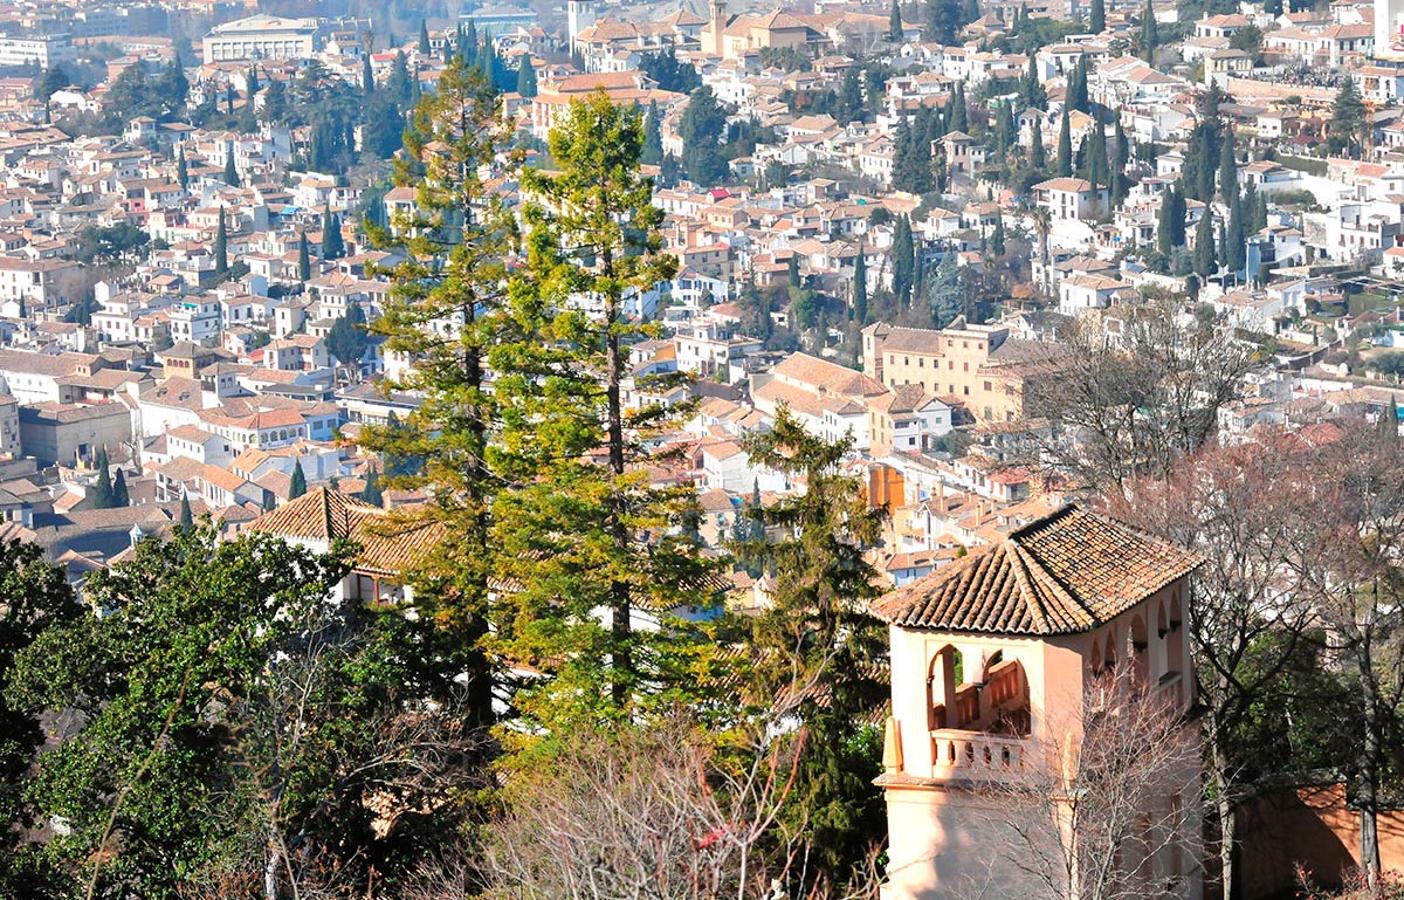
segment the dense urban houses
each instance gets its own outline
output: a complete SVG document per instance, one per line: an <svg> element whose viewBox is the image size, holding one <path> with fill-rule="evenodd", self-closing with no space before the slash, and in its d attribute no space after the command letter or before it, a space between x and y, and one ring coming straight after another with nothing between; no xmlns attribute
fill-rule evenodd
<svg viewBox="0 0 1404 900"><path fill-rule="evenodd" d="M1404 663L1404 438L1404 0L1169 2L1162 0L570 0L560 4L29 0L0 10L0 769L0 896L527 897L630 897L1381 898L1404 891Z"/></svg>

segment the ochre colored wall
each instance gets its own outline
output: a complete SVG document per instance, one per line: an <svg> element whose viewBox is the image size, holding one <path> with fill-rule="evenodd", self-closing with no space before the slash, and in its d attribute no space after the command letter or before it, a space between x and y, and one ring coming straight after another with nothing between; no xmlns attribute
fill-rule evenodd
<svg viewBox="0 0 1404 900"><path fill-rule="evenodd" d="M1359 814L1345 806L1345 789L1340 783L1322 786L1286 789L1256 798L1240 807L1239 831L1242 839L1239 861L1243 897L1249 900L1294 896L1295 866L1300 863L1319 885L1331 886L1358 863ZM1386 869L1404 870L1404 810L1382 812L1379 819L1382 866Z"/></svg>

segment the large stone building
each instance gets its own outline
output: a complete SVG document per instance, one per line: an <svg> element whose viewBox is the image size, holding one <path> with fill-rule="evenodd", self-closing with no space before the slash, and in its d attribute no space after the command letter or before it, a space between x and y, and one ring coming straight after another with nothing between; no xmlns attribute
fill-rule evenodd
<svg viewBox="0 0 1404 900"><path fill-rule="evenodd" d="M1194 899L1202 895L1197 725L1183 717L1195 699L1186 617L1197 556L1107 518L1070 505L1010 533L1008 537L898 588L875 602L873 610L890 625L892 715L885 730L884 773L876 782L885 792L889 830L886 900L961 896L980 884L979 896L1035 896L1049 889L1037 872L1043 843L1073 844L1054 859L1087 859L1075 843L1088 837L1071 819L1066 784L1086 784L1076 770L1089 755L1082 739L1116 741L1117 729L1095 730L1099 706L1088 699L1115 697L1117 721L1137 716L1163 723L1156 746L1176 745L1144 779L1145 790L1126 789L1121 798L1134 806L1123 818L1131 833L1119 847L1141 858L1120 860L1138 896ZM1021 806L1021 791L1049 788L1043 806ZM1016 822L1020 837L1009 841L1011 809L1030 815ZM1077 871L1053 876L1078 882ZM1050 771L1047 781L1036 778L1041 766Z"/></svg>
<svg viewBox="0 0 1404 900"><path fill-rule="evenodd" d="M820 38L819 34L797 15L781 10L762 15L745 14L727 15L725 0L711 0L708 24L702 28L699 37L702 52L725 59L736 59L766 49L801 49Z"/></svg>
<svg viewBox="0 0 1404 900"><path fill-rule="evenodd" d="M234 60L275 59L301 59L313 57L318 50L319 32L317 20L313 18L289 18L260 14L215 26L203 39L203 55L205 63Z"/></svg>
<svg viewBox="0 0 1404 900"><path fill-rule="evenodd" d="M1055 345L1011 338L1007 328L987 325L967 325L960 317L947 328L936 330L896 327L878 322L863 329L864 372L890 389L905 385L921 385L926 391L950 405L961 405L980 424L1011 421L1022 416L1029 381L1052 375L1059 352Z"/></svg>

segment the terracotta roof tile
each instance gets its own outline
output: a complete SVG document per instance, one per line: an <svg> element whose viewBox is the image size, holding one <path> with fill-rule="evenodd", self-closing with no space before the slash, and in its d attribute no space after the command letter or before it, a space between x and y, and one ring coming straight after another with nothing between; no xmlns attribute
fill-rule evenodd
<svg viewBox="0 0 1404 900"><path fill-rule="evenodd" d="M1201 560L1196 555L1119 522L1070 505L1009 534L1007 538L878 599L872 606L874 614L895 625L936 630L1045 635L1083 632L1108 621L1195 568Z"/></svg>

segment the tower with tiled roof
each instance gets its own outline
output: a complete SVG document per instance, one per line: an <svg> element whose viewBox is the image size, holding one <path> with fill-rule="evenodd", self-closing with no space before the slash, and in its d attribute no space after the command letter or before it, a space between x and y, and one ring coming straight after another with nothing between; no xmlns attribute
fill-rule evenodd
<svg viewBox="0 0 1404 900"><path fill-rule="evenodd" d="M872 611L890 625L892 708L884 739L884 774L876 780L886 796L889 826L887 899L953 897L975 880L990 878L988 793L1018 783L1024 768L1044 757L1039 751L1080 727L1084 695L1111 678L1121 679L1127 696L1179 715L1191 710L1194 690L1186 620L1191 575L1200 561L1194 554L1112 519L1069 505L875 600ZM1198 897L1202 891L1194 860L1181 858L1167 845L1145 863L1151 878L1182 876L1184 888L1164 896ZM1177 795L1163 798L1167 809L1196 809L1200 798ZM1009 873L1010 881L989 896L1014 896L1017 873ZM1181 730L1187 740L1198 740L1192 723Z"/></svg>

